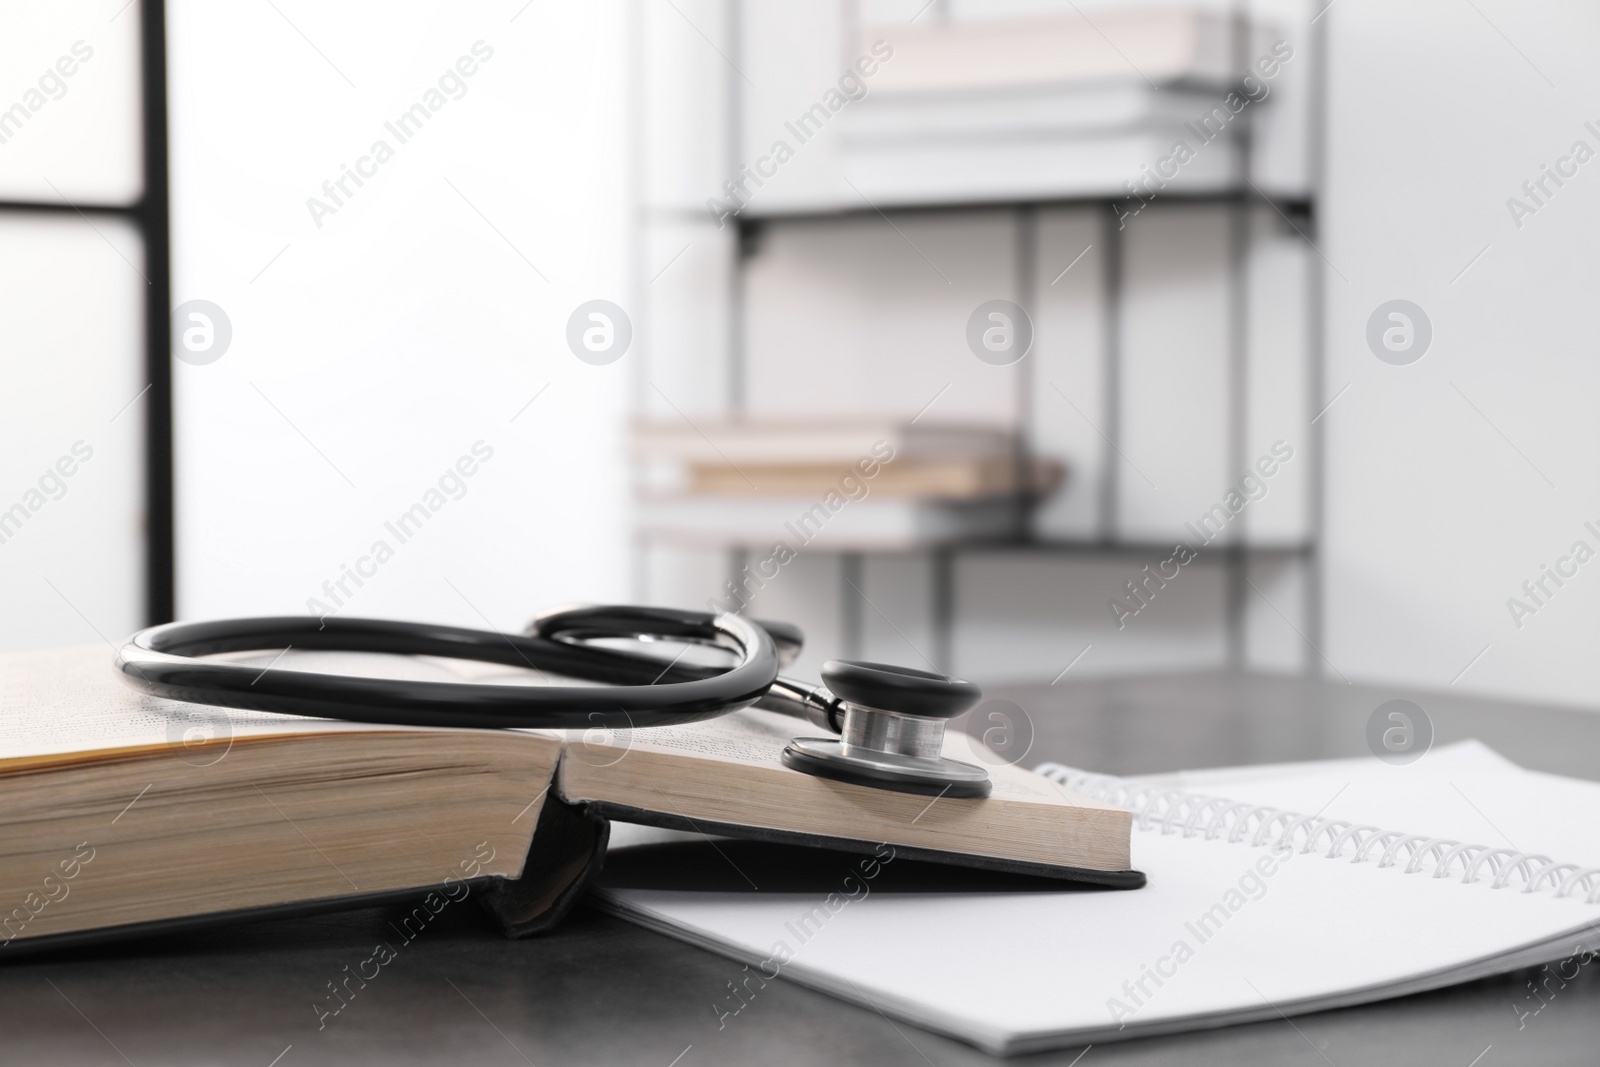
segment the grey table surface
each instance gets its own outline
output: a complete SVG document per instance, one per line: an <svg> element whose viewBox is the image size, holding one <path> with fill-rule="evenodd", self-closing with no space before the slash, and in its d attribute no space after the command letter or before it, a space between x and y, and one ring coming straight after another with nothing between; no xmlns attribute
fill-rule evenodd
<svg viewBox="0 0 1600 1067"><path fill-rule="evenodd" d="M473 907L447 909L334 1016L322 1018L314 1005L330 1003L327 988L392 935L393 909L377 908L223 929L6 962L0 969L0 1063L55 1064L238 1064L285 1067L307 1064L635 1064L664 1067L736 1063L961 1065L997 1062L970 1047L781 980L767 984L740 1014L720 1021L713 1006L740 969L730 961L583 907L550 936L506 942ZM1291 678L1229 674L1171 674L992 692L1026 710L1036 735L1024 765L1051 758L1116 774L1363 755L1367 717L1385 699L1411 698L1427 713L1440 743L1476 736L1526 767L1600 778L1600 714ZM1483 1067L1509 1063L1592 1064L1600 1060L1600 982L1586 967L1536 1015L1518 1019L1532 972L1520 972L1419 996L1269 1022L1022 1057L1007 1062L1053 1064L1301 1064L1337 1067L1404 1062Z"/></svg>

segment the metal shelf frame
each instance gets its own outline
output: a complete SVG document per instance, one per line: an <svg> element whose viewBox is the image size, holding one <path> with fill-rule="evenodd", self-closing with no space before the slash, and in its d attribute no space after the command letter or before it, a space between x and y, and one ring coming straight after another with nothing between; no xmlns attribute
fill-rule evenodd
<svg viewBox="0 0 1600 1067"><path fill-rule="evenodd" d="M1061 197L1026 197L899 204L863 205L859 207L829 207L812 210L741 212L734 220L742 232L755 234L768 225L834 221L891 216L972 214L984 211L1062 210L1091 208L1128 203L1124 195L1103 193ZM1251 188L1230 187L1204 191L1161 193L1161 202L1177 205L1217 205L1257 203L1274 207L1286 215L1308 217L1313 213L1314 199L1305 197L1280 197L1262 194ZM693 218L704 218L703 213L695 212Z"/></svg>
<svg viewBox="0 0 1600 1067"><path fill-rule="evenodd" d="M1121 474L1114 444L1120 440L1122 340L1120 333L1125 270L1124 235L1116 211L1132 198L1116 193L822 207L817 209L741 212L737 217L737 252L729 282L727 401L733 414L745 410L748 359L745 270L768 228L945 214L1011 213L1017 223L1018 303L1036 306L1033 256L1041 211L1080 208L1099 211L1102 222L1104 317L1103 371L1106 449L1099 504L1100 532L1093 538L1054 538L1031 533L1031 505L1016 538L929 546L934 643L933 661L946 673L953 668L957 560L961 555L1012 552L1052 555L1150 557L1170 552L1174 543L1116 537ZM1251 140L1247 124L1234 139L1238 181L1217 189L1163 193L1160 202L1175 205L1214 205L1228 208L1227 262L1229 302L1227 314L1229 428L1226 450L1230 470L1244 470L1248 406L1249 248L1253 210L1269 207L1310 241L1315 239L1318 191L1322 188L1320 140L1311 136L1310 195L1276 196L1260 190L1250 178ZM1323 483L1322 434L1312 422L1307 540L1288 544L1219 543L1199 550L1196 561L1225 568L1226 667L1237 670L1247 665L1244 626L1250 563L1266 559L1302 560L1306 566L1302 634L1309 646L1305 674L1321 675ZM728 159L741 159L742 85L737 69L741 56L740 0L725 0L725 52L731 57L722 88L727 104L726 150ZM1322 282L1319 261L1310 256L1305 331L1308 412L1320 410L1323 395ZM865 552L840 551L845 655L860 656L864 639L863 580ZM1324 119L1323 32L1314 22L1310 28L1315 66L1309 121L1314 134ZM1018 376L1019 463L1030 460L1032 367ZM1238 17L1233 45L1239 67L1246 57L1248 25ZM737 575L746 558L742 548L728 550L730 575ZM641 227L664 213L640 207Z"/></svg>

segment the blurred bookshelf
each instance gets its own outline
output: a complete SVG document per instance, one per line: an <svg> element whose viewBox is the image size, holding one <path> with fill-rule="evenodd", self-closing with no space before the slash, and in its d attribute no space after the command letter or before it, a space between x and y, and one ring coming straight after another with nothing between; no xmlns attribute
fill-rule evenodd
<svg viewBox="0 0 1600 1067"><path fill-rule="evenodd" d="M719 241L714 276L722 286L719 377L697 412L661 411L642 387L640 410L716 427L759 424L812 399L805 378L863 382L835 371L851 357L822 355L873 322L873 308L825 330L784 304L824 303L829 285L800 276L794 263L874 261L861 235L873 228L903 241L954 290L949 257L923 253L945 227L977 248L995 232L991 288L1030 311L1044 339L1057 283L1077 266L1078 301L1059 314L1077 375L1063 390L1042 352L1019 359L1004 393L970 402L1002 437L1016 486L982 498L983 519L916 536L817 542L815 550L839 552L844 612L859 613L863 562L875 553L927 554L937 665L952 670L958 559L972 555L1160 561L1186 536L1155 504L1155 485L1127 456L1166 448L1191 431L1198 475L1179 482L1192 516L1221 494L1261 451L1260 412L1289 411L1304 458L1290 502L1194 547L1200 563L1223 571L1226 666L1244 665L1247 587L1258 562L1300 568L1300 636L1315 649L1321 616L1318 572L1321 380L1319 263L1302 246L1291 270L1258 250L1311 244L1317 223L1313 145L1315 26L1302 4L1135 6L1084 11L1064 2L1018 17L974 17L968 5L867 0L801 14L722 0L684 10L718 27L727 65L706 89L718 99L699 135L718 162L667 168L665 181L645 180L639 215L646 258L686 239ZM639 541L725 549L734 576L765 546L730 515L715 514L734 487L731 474L716 493L679 492L676 507L708 506L697 534L662 519L659 488L636 476ZM1182 333L1147 312L1168 291L1212 284L1201 296L1217 338L1184 372L1202 384L1192 405L1173 384L1164 396L1182 427L1151 427L1151 404L1135 397L1184 346ZM866 91L824 124L815 108L825 71L854 70ZM792 162L759 166L771 130L807 135ZM1248 99L1245 119L1202 129L1194 123L1234 94ZM857 345L878 361L916 360L917 340ZM1054 391L1083 418L1070 441L1044 409ZM1181 137L1199 151L1166 180L1151 174ZM1267 84L1292 65L1280 56L1287 36L1300 44L1294 83ZM1148 235L1160 225L1181 250L1176 267ZM848 654L859 654L860 617L843 622ZM860 290L885 282L890 272L862 268ZM887 396L869 380L857 394Z"/></svg>

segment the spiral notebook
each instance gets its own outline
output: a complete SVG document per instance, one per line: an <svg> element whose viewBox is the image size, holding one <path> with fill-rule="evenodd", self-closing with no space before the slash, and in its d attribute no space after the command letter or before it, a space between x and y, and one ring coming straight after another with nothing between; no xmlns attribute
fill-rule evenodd
<svg viewBox="0 0 1600 1067"><path fill-rule="evenodd" d="M716 893L633 883L599 890L599 905L634 921L732 957L749 966L730 973L736 986L781 976L997 1053L1012 1054L1274 1018L1409 994L1600 949L1600 784L1520 769L1474 741L1437 749L1415 764L1398 768L1370 759L1206 772L1144 780L1111 778L1050 764L1039 771L1078 792L1134 811L1133 859L1150 881L1138 892L1034 891L997 885L955 892L878 892L863 874L827 899L815 889L785 893L783 885Z"/></svg>

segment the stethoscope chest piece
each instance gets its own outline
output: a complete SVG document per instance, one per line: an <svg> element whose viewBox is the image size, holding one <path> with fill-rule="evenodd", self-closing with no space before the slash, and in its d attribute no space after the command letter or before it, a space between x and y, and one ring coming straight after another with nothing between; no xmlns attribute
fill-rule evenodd
<svg viewBox="0 0 1600 1067"><path fill-rule="evenodd" d="M940 675L874 663L832 660L825 664L821 673L826 686L844 705L841 738L795 738L781 753L784 764L796 770L849 783L909 793L957 798L987 796L992 789L988 773L981 767L942 756L946 722L970 709L982 695L972 683Z"/></svg>

